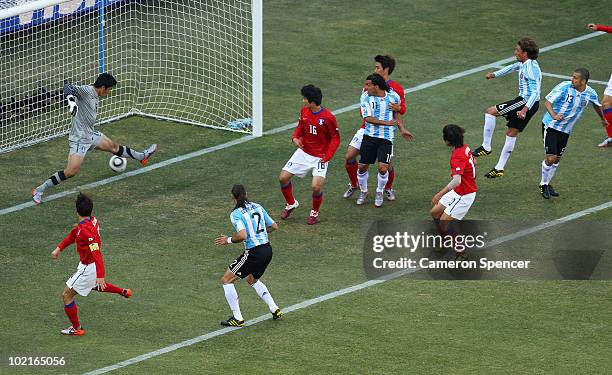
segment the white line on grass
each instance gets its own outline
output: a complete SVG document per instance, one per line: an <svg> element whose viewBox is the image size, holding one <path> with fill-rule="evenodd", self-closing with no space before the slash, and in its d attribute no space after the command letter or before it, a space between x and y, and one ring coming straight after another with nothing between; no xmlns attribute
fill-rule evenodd
<svg viewBox="0 0 612 375"><path fill-rule="evenodd" d="M229 327L221 329L187 340L111 365L83 374L86 375L97 375L102 374L137 363L195 344L241 329L237 327ZM287 313L298 310L341 296L398 278L402 276L416 272L421 269L417 267L413 269L408 269L396 272L385 276L381 279L368 281L342 289L283 308L283 312ZM551 227L572 221L590 214L607 209L612 207L612 200L600 205L589 208L554 220L523 230L501 237L486 243L484 247L491 247L526 236ZM270 314L266 314L246 322L245 326L251 326L271 318Z"/></svg>
<svg viewBox="0 0 612 375"><path fill-rule="evenodd" d="M44 197L44 202L48 202L54 200L76 193L82 190L91 189L138 175L169 165L173 164L219 150L247 142L256 138L250 136L246 136L241 138L176 157L142 168L94 182L79 186L75 188ZM491 63L457 73L435 80L427 82L405 90L405 93L412 93L460 78L504 64L514 61L514 56ZM601 32L594 32L551 45L540 49L540 52L544 52L581 42L607 33ZM34 202L30 201L25 203L19 204L8 208L0 209L0 216L25 209L34 206ZM263 133L265 135L270 135L285 131L296 126L297 122L286 125L269 130ZM354 110L358 109L360 104L355 104L333 111L333 115L337 115Z"/></svg>

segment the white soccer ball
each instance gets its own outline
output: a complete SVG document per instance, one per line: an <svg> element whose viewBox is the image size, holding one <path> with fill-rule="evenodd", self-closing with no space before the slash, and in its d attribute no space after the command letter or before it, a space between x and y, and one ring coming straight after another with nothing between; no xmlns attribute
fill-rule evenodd
<svg viewBox="0 0 612 375"><path fill-rule="evenodd" d="M118 173L120 173L126 170L127 164L127 159L125 158L114 155L110 158L109 163L109 167L114 171Z"/></svg>

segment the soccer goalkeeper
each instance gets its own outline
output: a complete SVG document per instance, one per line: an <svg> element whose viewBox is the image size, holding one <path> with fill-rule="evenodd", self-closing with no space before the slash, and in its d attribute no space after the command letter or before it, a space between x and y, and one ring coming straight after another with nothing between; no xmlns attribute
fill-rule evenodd
<svg viewBox="0 0 612 375"><path fill-rule="evenodd" d="M35 204L42 204L42 196L46 189L59 184L63 181L74 176L78 173L88 151L95 148L112 153L121 157L129 157L140 161L143 166L147 164L150 158L157 150L157 145L153 144L142 152L135 151L126 146L119 145L100 132L94 130L99 101L99 98L108 95L117 83L116 79L109 73L101 73L93 85L80 86L68 84L64 84L64 94L67 101L72 119L72 124L69 135L69 154L66 168L55 173L32 191L32 198Z"/></svg>

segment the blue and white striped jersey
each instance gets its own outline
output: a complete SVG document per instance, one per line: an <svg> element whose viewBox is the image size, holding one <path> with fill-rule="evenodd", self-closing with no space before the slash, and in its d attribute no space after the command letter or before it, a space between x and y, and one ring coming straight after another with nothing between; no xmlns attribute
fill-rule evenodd
<svg viewBox="0 0 612 375"><path fill-rule="evenodd" d="M602 106L599 102L597 93L594 89L587 85L585 90L581 93L572 87L571 81L566 81L559 84L546 96L546 100L552 104L553 110L556 114L561 114L564 118L556 122L547 111L542 121L547 127L569 134L571 134L574 126L590 102L597 106Z"/></svg>
<svg viewBox="0 0 612 375"><path fill-rule="evenodd" d="M369 96L366 90L361 96L360 102L361 108L361 113L363 118L370 117L374 117L383 121L392 121L394 118L394 112L390 110L389 105L392 104L400 104L400 97L396 92L391 89L384 97ZM364 134L372 137L385 139L393 142L395 126L384 126L371 124L366 121Z"/></svg>
<svg viewBox="0 0 612 375"><path fill-rule="evenodd" d="M247 238L244 242L245 250L261 245L265 244L269 242L266 228L274 224L274 220L270 217L264 208L259 204L252 202L246 202L246 208L237 208L233 210L230 216L230 219L236 231L246 230Z"/></svg>
<svg viewBox="0 0 612 375"><path fill-rule="evenodd" d="M519 96L526 100L526 105L530 110L537 100L539 101L541 93L541 84L542 74L539 66L536 60L529 59L523 63L518 61L513 64L506 67L495 72L494 73L497 78L508 74L518 69Z"/></svg>

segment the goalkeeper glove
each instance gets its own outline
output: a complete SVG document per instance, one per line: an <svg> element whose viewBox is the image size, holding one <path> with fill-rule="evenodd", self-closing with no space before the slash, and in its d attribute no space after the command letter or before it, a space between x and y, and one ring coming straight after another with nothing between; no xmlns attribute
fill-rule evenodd
<svg viewBox="0 0 612 375"><path fill-rule="evenodd" d="M76 116L78 111L78 105L77 105L75 96L71 95L68 95L66 98L68 102L69 110L72 116Z"/></svg>

